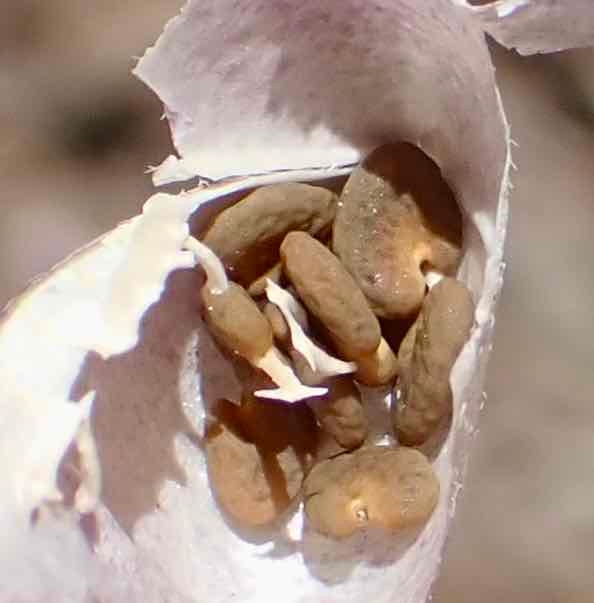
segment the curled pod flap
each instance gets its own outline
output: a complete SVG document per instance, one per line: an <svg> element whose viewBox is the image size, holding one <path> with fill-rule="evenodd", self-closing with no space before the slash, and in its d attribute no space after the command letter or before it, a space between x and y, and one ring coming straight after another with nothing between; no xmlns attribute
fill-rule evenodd
<svg viewBox="0 0 594 603"><path fill-rule="evenodd" d="M477 19L481 21L485 30L504 46L517 49L520 53L525 55L556 51L569 48L590 46L594 45L594 5L588 0L574 0L567 2L560 0L498 0L490 3L486 6L472 8Z"/></svg>

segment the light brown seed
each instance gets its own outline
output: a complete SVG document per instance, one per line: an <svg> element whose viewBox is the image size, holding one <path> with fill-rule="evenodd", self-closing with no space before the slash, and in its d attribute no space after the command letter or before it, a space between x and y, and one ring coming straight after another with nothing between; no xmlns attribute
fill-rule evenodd
<svg viewBox="0 0 594 603"><path fill-rule="evenodd" d="M221 293L214 293L205 286L201 289L201 296L204 307L205 319L215 339L228 350L252 361L265 355L273 344L273 335L269 322L259 309L257 305L242 287L230 281L228 288Z"/></svg>
<svg viewBox="0 0 594 603"><path fill-rule="evenodd" d="M361 395L350 376L334 378L325 382L328 387L328 393L324 396L307 401L322 429L333 437L342 448L349 450L361 446L368 434L368 421L361 400Z"/></svg>
<svg viewBox="0 0 594 603"><path fill-rule="evenodd" d="M267 284L267 280L269 279L275 283L280 285L282 278L282 265L280 261L250 284L247 290L252 297L264 296Z"/></svg>
<svg viewBox="0 0 594 603"><path fill-rule="evenodd" d="M268 302L263 306L263 313L269 322L275 339L286 349L291 342L291 334L289 326L282 313L275 304Z"/></svg>
<svg viewBox="0 0 594 603"><path fill-rule="evenodd" d="M380 343L381 334L378 320L374 315L361 291L337 258L323 244L304 232L291 232L285 238L280 249L283 268L305 306L322 324L334 342L340 353L348 360L355 360L361 356L373 353Z"/></svg>
<svg viewBox="0 0 594 603"><path fill-rule="evenodd" d="M450 373L463 345L469 336L473 321L474 307L471 295L465 285L452 278L445 278L432 289L424 300L420 314L403 341L398 355L400 375L393 399L391 414L395 431L400 442L408 445L421 446L452 413L452 394L449 382Z"/></svg>
<svg viewBox="0 0 594 603"><path fill-rule="evenodd" d="M206 439L206 454L211 488L223 512L240 526L246 528L263 527L273 523L285 512L299 494L304 477L311 467L317 444L317 429L311 411L304 405L285 405L270 401L263 401L248 397L240 408L228 401L220 401L215 411L216 421L209 426Z"/></svg>
<svg viewBox="0 0 594 603"><path fill-rule="evenodd" d="M333 231L333 249L365 295L377 315L386 318L405 318L417 313L425 294L425 282L422 269L433 269L443 274L453 275L461 259L462 231L462 215L451 190L443 179L437 165L418 148L408 143L401 142L383 146L373 151L350 175L341 195Z"/></svg>
<svg viewBox="0 0 594 603"><path fill-rule="evenodd" d="M421 452L406 447L392 448L379 446L362 448L352 453L344 454L317 464L307 477L304 484L305 510L308 522L318 532L337 539L347 537L362 529L370 527L393 531L419 526L428 520L437 504L439 496L439 482L429 462Z"/></svg>
<svg viewBox="0 0 594 603"><path fill-rule="evenodd" d="M221 258L230 278L247 287L278 262L278 249L286 233L292 230L302 230L314 235L322 235L329 227L334 218L337 198L335 194L324 188L297 183L284 183L258 188L236 204L220 213L206 233L202 241Z"/></svg>
<svg viewBox="0 0 594 603"><path fill-rule="evenodd" d="M360 357L357 361L358 370L354 376L359 382L369 386L378 386L388 384L394 380L398 372L398 362L396 356L385 339L382 338L378 347L372 354Z"/></svg>

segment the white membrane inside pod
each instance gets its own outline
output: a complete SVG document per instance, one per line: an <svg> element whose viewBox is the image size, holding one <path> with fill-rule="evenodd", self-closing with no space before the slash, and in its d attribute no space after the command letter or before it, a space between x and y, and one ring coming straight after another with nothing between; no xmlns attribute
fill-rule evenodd
<svg viewBox="0 0 594 603"><path fill-rule="evenodd" d="M145 205L144 213L65 263L16 302L0 324L0 391L2 395L2 468L9 487L0 516L2 558L10 559L15 571L1 572L0 594L25 600L82 600L81 593L108 601L238 601L253 603L279 598L300 603L363 601L421 603L435 578L482 398L483 377L492 337L494 304L501 285L502 249L506 224L507 133L483 36L467 10L444 0L351 0L339 3L216 1L191 2L140 64L137 72L158 91L165 103L185 172L214 178L255 173L261 174L178 195L156 195ZM299 513L288 535L279 530L269 537L239 534L224 519L210 494L204 458L195 431L207 411L202 404L234 378L231 365L202 346L204 330L195 307L200 275L185 268L194 262L181 248L188 233L187 219L215 198L235 195L259 185L290 180L312 181L349 172L347 165L377 144L402 137L419 145L438 162L466 213L466 251L460 277L468 283L478 303L475 328L452 373L455 413L452 431L434 462L441 484L441 503L414 543L372 533L338 544L307 532L298 533ZM22 499L28 468L16 463L46 420L66 453L65 428L50 420L92 390L96 392L91 422L102 472L102 500L95 515L78 516L73 510L30 527L28 520L37 500ZM47 493L56 485L46 476ZM36 415L29 429L28 414ZM23 419L14 424L11 413Z"/></svg>
<svg viewBox="0 0 594 603"><path fill-rule="evenodd" d="M485 6L475 7L471 9L482 23L485 30L504 46L517 49L519 53L524 55L557 51L568 48L590 46L594 45L594 3L590 0L499 0Z"/></svg>

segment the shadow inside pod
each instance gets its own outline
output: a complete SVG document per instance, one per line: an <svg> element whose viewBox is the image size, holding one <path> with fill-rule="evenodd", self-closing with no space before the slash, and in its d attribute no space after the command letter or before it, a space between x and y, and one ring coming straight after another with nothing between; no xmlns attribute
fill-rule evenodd
<svg viewBox="0 0 594 603"><path fill-rule="evenodd" d="M396 356L398 355L400 346L404 338L414 323L418 315L415 315L408 318L390 320L379 318L382 334L385 339Z"/></svg>
<svg viewBox="0 0 594 603"><path fill-rule="evenodd" d="M71 392L72 399L79 400L88 391L95 390L96 394L91 416L91 424L102 473L101 500L123 530L132 538L135 524L144 515L158 508L159 492L166 479L182 484L186 483L186 476L175 454L174 441L178 434L192 433L197 430L183 410L187 400L182 400L180 376L187 361L188 347L194 337L200 319L197 309L197 290L199 275L194 271L183 270L172 273L169 277L161 300L147 311L141 323L139 342L131 351L105 360L94 353L89 354Z"/></svg>

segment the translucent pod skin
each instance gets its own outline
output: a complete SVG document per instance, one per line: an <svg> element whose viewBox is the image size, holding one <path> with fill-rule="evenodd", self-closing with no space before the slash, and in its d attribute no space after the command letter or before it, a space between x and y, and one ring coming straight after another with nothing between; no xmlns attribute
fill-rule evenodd
<svg viewBox="0 0 594 603"><path fill-rule="evenodd" d="M206 322L217 341L227 349L251 361L264 356L273 344L273 334L269 323L254 301L242 287L230 281L227 289L221 293L214 293L205 285L201 290L201 297L204 307Z"/></svg>
<svg viewBox="0 0 594 603"><path fill-rule="evenodd" d="M342 265L337 257L321 243L306 233L302 232L291 232L285 238L281 246L280 251L284 271L296 290L303 303L312 314L321 322L342 355L350 361L373 353L379 345L381 337L380 325L363 294L351 276Z"/></svg>
<svg viewBox="0 0 594 603"><path fill-rule="evenodd" d="M377 446L364 448L320 462L312 470L304 482L305 510L309 524L318 532L337 539L345 538L364 528L379 528L392 532L421 525L430 517L439 500L439 482L427 458L419 451L404 447L394 448Z"/></svg>
<svg viewBox="0 0 594 603"><path fill-rule="evenodd" d="M333 249L365 295L376 315L388 319L409 317L419 311L425 292L423 269L432 269L445 275L454 275L461 259L462 233L462 215L451 190L443 179L437 165L417 147L404 142L381 146L375 150L352 172L341 194L333 231Z"/></svg>
<svg viewBox="0 0 594 603"><path fill-rule="evenodd" d="M214 413L215 419L207 430L205 446L210 482L215 496L222 509L234 522L245 528L256 528L270 525L283 514L300 492L305 475L312 465L317 443L317 428L311 411L306 405L290 406L259 400L249 395L243 402L241 407L225 400L219 401Z"/></svg>
<svg viewBox="0 0 594 603"><path fill-rule="evenodd" d="M400 347L398 358L400 375L393 399L391 413L395 432L402 445L419 446L426 442L439 426L452 413L452 394L449 379L452 368L470 332L473 323L474 307L471 295L465 285L455 279L446 277L430 290L424 301L418 318L407 334Z"/></svg>
<svg viewBox="0 0 594 603"><path fill-rule="evenodd" d="M322 234L328 229L335 215L337 199L336 195L327 189L299 183L283 183L258 188L243 199L219 214L203 237L203 242L215 252L222 261L230 277L235 281L246 287L272 268L278 260L278 249L285 235L291 230L302 230L314 235Z"/></svg>

